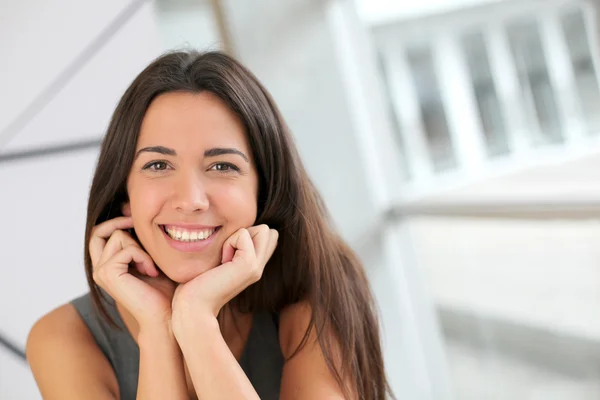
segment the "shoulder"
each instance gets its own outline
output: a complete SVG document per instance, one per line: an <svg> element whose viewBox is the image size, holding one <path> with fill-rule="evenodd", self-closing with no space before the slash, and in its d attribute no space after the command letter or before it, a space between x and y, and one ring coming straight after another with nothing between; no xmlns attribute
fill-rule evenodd
<svg viewBox="0 0 600 400"><path fill-rule="evenodd" d="M290 357L301 343L308 328L312 317L312 309L310 304L306 300L286 306L280 313L279 318L279 337L282 353L286 359Z"/></svg>
<svg viewBox="0 0 600 400"><path fill-rule="evenodd" d="M29 334L27 342L27 349L28 357L32 352L37 353L47 347L46 345L58 344L59 342L70 340L76 337L80 339L85 337L84 331L87 330L86 326L79 316L75 308L72 304L68 303L57 308L40 318L33 326Z"/></svg>
<svg viewBox="0 0 600 400"><path fill-rule="evenodd" d="M77 388L95 388L100 393L104 390L108 392L118 393L118 385L112 368L97 345L91 333L75 308L70 302L50 312L39 319L33 326L28 336L26 348L26 355L35 379L44 398L59 398L70 390L73 397L78 393Z"/></svg>
<svg viewBox="0 0 600 400"><path fill-rule="evenodd" d="M286 359L298 352L299 353L321 353L319 342L319 338L326 342L329 348L336 354L339 347L339 342L337 336L331 327L330 321L313 321L313 308L308 301L301 301L287 306L279 313L279 339L283 355ZM317 332L317 325L321 326L321 331ZM308 331L312 321L315 325Z"/></svg>
<svg viewBox="0 0 600 400"><path fill-rule="evenodd" d="M342 370L341 361L340 347L336 337L326 324L321 336L329 345L330 352L327 356L322 350L314 326L307 335L307 331L313 317L313 310L309 302L303 301L285 307L280 314L279 337L281 350L285 360L282 376L281 389L281 398L311 399L316 398L343 399L344 395L341 385L349 385L348 381L342 383L343 378L337 379L332 367L338 372Z"/></svg>
<svg viewBox="0 0 600 400"><path fill-rule="evenodd" d="M65 343L82 344L95 344L94 340L89 330L72 303L67 303L53 310L40 318L33 326L29 334L27 342L27 355L34 355L56 345Z"/></svg>

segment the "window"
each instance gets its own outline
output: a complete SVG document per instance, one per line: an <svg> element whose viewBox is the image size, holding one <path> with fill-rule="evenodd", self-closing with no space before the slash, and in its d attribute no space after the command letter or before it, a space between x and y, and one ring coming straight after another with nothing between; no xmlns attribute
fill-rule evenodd
<svg viewBox="0 0 600 400"><path fill-rule="evenodd" d="M449 131L446 114L440 95L440 91L437 76L435 72L430 46L414 46L408 48L406 54L418 98L430 155L433 162L435 171L442 171L456 167L457 163Z"/></svg>
<svg viewBox="0 0 600 400"><path fill-rule="evenodd" d="M482 32L471 32L462 36L461 43L465 56L467 65L473 84L473 88L479 114L484 132L486 144L487 152L489 156L504 154L508 153L509 149L504 121L504 117L492 75L486 45Z"/></svg>
<svg viewBox="0 0 600 400"><path fill-rule="evenodd" d="M562 27L569 52L569 54L575 76L576 90L580 100L584 119L590 133L595 134L600 133L600 95L597 78L592 59L585 20L581 9L577 8L563 13L560 18Z"/></svg>
<svg viewBox="0 0 600 400"><path fill-rule="evenodd" d="M563 140L562 127L554 90L550 81L547 65L547 60L543 49L538 25L536 19L529 19L516 21L508 25L507 32L511 49L518 72L521 94L532 142L535 145L560 142Z"/></svg>
<svg viewBox="0 0 600 400"><path fill-rule="evenodd" d="M403 134L401 125L398 119L399 115L396 114L393 103L393 96L389 82L388 73L385 65L383 53L379 52L377 54L377 59L378 67L384 83L383 87L385 98L389 113L391 126L394 132L394 136L397 144L403 170L403 177L406 181L411 179L411 171L406 157L405 148L406 148L402 134Z"/></svg>

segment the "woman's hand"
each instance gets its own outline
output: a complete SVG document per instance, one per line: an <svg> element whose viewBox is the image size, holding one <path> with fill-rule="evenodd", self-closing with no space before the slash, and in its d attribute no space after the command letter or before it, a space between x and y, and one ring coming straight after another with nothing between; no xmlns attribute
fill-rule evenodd
<svg viewBox="0 0 600 400"><path fill-rule="evenodd" d="M265 266L276 248L279 233L265 225L259 225L247 229L243 228L237 231L224 242L222 253L222 264L177 287L173 300L173 327L176 338L182 325L195 317L216 317L222 307L247 287L261 278Z"/></svg>
<svg viewBox="0 0 600 400"><path fill-rule="evenodd" d="M93 280L117 302L126 308L132 315L140 326L140 331L145 325L151 329L159 324L170 323L172 298L176 285L156 268L152 259L124 229L133 228L133 222L131 217L118 217L99 224L93 229L89 245L89 249L93 267ZM135 265L135 270L130 271L130 264Z"/></svg>

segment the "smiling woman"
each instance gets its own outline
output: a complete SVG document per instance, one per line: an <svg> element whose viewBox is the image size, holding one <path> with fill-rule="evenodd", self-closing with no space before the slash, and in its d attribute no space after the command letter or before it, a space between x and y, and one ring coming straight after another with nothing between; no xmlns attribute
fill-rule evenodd
<svg viewBox="0 0 600 400"><path fill-rule="evenodd" d="M142 122L136 149L136 155L127 182L128 201L136 234L146 251L167 277L178 283L184 283L220 264L222 243L240 228L253 226L257 215L258 179L256 170L250 156L251 152L242 122L219 97L204 91L199 93L170 92L159 95L150 105Z"/></svg>
<svg viewBox="0 0 600 400"><path fill-rule="evenodd" d="M312 399L323 398L384 399L389 392L383 365L378 326L369 286L358 258L331 227L323 202L304 170L290 134L270 95L251 73L231 57L218 52L180 52L163 55L143 70L126 91L115 111L102 146L89 198L85 244L85 263L90 292L42 317L33 327L27 343L27 357L44 399L166 399L252 399Z"/></svg>

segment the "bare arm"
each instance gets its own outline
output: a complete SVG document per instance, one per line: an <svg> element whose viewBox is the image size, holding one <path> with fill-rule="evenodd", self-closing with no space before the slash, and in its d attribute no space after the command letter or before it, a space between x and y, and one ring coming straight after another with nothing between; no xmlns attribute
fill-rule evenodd
<svg viewBox="0 0 600 400"><path fill-rule="evenodd" d="M197 393L202 395L202 399L258 399L258 396L250 382L230 351L222 337L216 319L208 317L207 318L181 318L188 322L180 331L185 332L178 339L186 361ZM340 400L344 399L343 392L328 368L316 337L316 333L313 329L305 346L292 358L286 361L283 369L280 398L287 400L302 400L323 399ZM305 303L299 303L288 307L282 311L280 318L280 343L284 357L288 359L302 340L311 316L310 306ZM356 398L352 381L346 381L351 394L351 400ZM339 369L339 350L333 349L336 357L334 362Z"/></svg>
<svg viewBox="0 0 600 400"><path fill-rule="evenodd" d="M283 367L280 397L283 400L302 400L317 399L340 400L344 399L343 392L327 365L314 329L311 332L305 345L294 357L290 358L302 340L310 321L311 315L311 309L309 303L301 302L287 307L280 313L280 328L279 333L281 349L286 361ZM340 368L340 352L334 341L333 351L335 359L333 360L336 368ZM353 383L346 378L345 384L349 386L350 397L353 400L357 398ZM332 334L326 330L323 334Z"/></svg>
<svg viewBox="0 0 600 400"><path fill-rule="evenodd" d="M172 333L167 328L142 331L138 336L138 342L140 349L140 364L137 395L137 399L149 400L158 399L188 400L188 395L182 353Z"/></svg>
<svg viewBox="0 0 600 400"><path fill-rule="evenodd" d="M173 337L170 326L171 302L175 284L159 272L152 259L124 229L133 227L133 220L129 217L119 217L99 224L93 230L89 248L94 270L94 281L111 295L123 308L120 312L132 317L132 333L136 336L140 350L140 362L137 393L137 398L146 400L163 399L183 400L188 398L185 376L181 353ZM135 269L129 268L133 264Z"/></svg>
<svg viewBox="0 0 600 400"><path fill-rule="evenodd" d="M119 400L119 386L112 367L97 345L87 327L73 306L68 303L42 317L33 327L28 337L26 353L29 364L43 399L48 400L73 400L85 398L92 400ZM181 353L173 337L158 329L148 334L141 333L138 337L140 348L140 368L138 384L138 397L145 400L158 399L188 399L187 387Z"/></svg>
<svg viewBox="0 0 600 400"><path fill-rule="evenodd" d="M210 400L224 399L229 400L241 399L248 400L255 399L260 400L254 388L237 361L222 336L216 318L201 318L187 319L190 323L184 328L186 333L180 336L178 340L188 367L193 384L199 398Z"/></svg>
<svg viewBox="0 0 600 400"><path fill-rule="evenodd" d="M223 246L221 265L207 271L188 282L178 286L173 297L172 328L186 361L196 393L204 400L227 399L256 399L260 400L250 381L231 352L220 331L217 316L220 310L232 299L248 286L260 279L265 265L276 247L278 233L264 224L246 229L240 229L226 240Z"/></svg>
<svg viewBox="0 0 600 400"><path fill-rule="evenodd" d="M42 397L46 400L73 400L85 398L92 400L114 400L119 399L119 390L116 377L109 363L96 344L89 331L73 306L68 304L51 312L39 320L33 327L28 338L26 352L27 358Z"/></svg>

